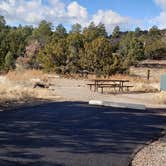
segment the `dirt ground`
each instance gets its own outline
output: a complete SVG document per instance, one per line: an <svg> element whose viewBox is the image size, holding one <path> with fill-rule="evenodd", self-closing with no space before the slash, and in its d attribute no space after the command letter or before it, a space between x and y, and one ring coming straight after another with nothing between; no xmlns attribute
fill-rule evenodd
<svg viewBox="0 0 166 166"><path fill-rule="evenodd" d="M86 85L91 81L83 80L79 80L62 78L58 78L54 80L53 81L55 85L53 88L56 94L59 96L63 97L64 100L82 101L97 100L103 100L115 102L132 103L141 104L145 104L147 107L166 108L166 105L162 104L158 104L157 100L156 102L154 96L158 94L159 93L150 93L136 92L130 91L132 92L122 94L114 93L105 93L103 94L92 91L90 91L89 87Z"/></svg>
<svg viewBox="0 0 166 166"><path fill-rule="evenodd" d="M156 83L149 83L137 80L132 80L130 84L135 86L129 93L125 93L121 94L113 92L110 92L102 94L99 92L90 91L90 88L86 85L92 81L84 79L77 79L65 78L54 75L47 75L40 72L33 71L27 71L23 74L17 73L10 73L5 76L0 76L0 81L1 85L0 90L0 97L1 99L0 104L5 103L17 103L23 102L23 104L26 102L30 102L41 99L42 100L58 100L56 99L71 101L84 101L88 102L90 100L102 100L116 102L128 103L143 104L147 107L160 108L166 108L165 101L166 95L165 93L161 95L158 91L157 93L155 89L159 89L159 83L155 82ZM39 81L43 81L50 86L47 88L34 88L34 83ZM159 102L163 100L165 100L162 104Z"/></svg>

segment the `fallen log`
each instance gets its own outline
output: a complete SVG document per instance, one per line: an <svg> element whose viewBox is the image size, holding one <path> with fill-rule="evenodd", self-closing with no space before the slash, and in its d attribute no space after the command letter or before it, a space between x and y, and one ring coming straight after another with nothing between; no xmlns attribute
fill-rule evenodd
<svg viewBox="0 0 166 166"><path fill-rule="evenodd" d="M49 85L46 84L42 82L36 82L33 87L34 88L38 88L36 87L43 88L49 88Z"/></svg>

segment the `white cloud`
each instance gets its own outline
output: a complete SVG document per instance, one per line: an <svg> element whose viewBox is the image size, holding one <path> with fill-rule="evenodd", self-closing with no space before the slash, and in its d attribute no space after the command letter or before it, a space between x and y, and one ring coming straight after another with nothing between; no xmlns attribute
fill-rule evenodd
<svg viewBox="0 0 166 166"><path fill-rule="evenodd" d="M157 25L158 27L162 29L166 28L166 11L162 11L159 16L158 16L154 18L150 21L153 25Z"/></svg>
<svg viewBox="0 0 166 166"><path fill-rule="evenodd" d="M7 21L14 24L19 22L20 23L37 25L40 21L44 19L51 22L55 24L62 23L68 24L79 23L84 26L88 25L92 21L96 24L103 23L105 24L108 31L110 32L115 25L125 26L129 26L129 25L132 21L128 17L124 17L117 13L111 10L104 11L102 10L97 11L97 13L93 15L89 15L89 14L86 8L82 6L77 2L73 1L67 5L61 0L47 0L47 3L44 4L42 0L0 0L0 15L3 15Z"/></svg>
<svg viewBox="0 0 166 166"><path fill-rule="evenodd" d="M161 8L161 12L160 12L159 16L157 16L149 21L151 22L149 23L157 25L158 27L164 29L162 28L166 28L166 18L165 20L166 16L166 0L154 0L155 3Z"/></svg>
<svg viewBox="0 0 166 166"><path fill-rule="evenodd" d="M162 8L162 9L166 9L166 0L154 0L156 4Z"/></svg>
<svg viewBox="0 0 166 166"><path fill-rule="evenodd" d="M44 5L41 0L3 0L1 1L0 2L0 14L5 16L6 20L12 22L10 21L17 22L22 22L30 24L38 24L41 20L45 19L52 22L56 23L65 22L65 21L71 23L69 22L80 21L85 20L88 14L86 10L86 9L81 6L76 2L71 3L67 6L59 0L48 0L48 3Z"/></svg>
<svg viewBox="0 0 166 166"><path fill-rule="evenodd" d="M88 14L87 9L81 6L76 2L75 1L73 2L72 3L68 5L67 10L67 14L71 19L73 24L74 23L78 23L85 24L88 20Z"/></svg>
<svg viewBox="0 0 166 166"><path fill-rule="evenodd" d="M42 17L42 10L41 8L41 12L39 8L43 7L42 6L39 0L35 1L35 0L30 1L16 0L10 0L6 1L2 0L2 2L0 2L0 14L4 15L7 20L15 22L16 21L24 22L27 23L31 23L33 24L40 21Z"/></svg>
<svg viewBox="0 0 166 166"><path fill-rule="evenodd" d="M117 25L124 27L125 26L129 26L127 25L131 23L131 19L127 17L124 17L115 12L111 10L103 11L104 10L100 10L94 15L93 16L92 21L96 24L102 23L105 24L107 31L112 31L113 28Z"/></svg>

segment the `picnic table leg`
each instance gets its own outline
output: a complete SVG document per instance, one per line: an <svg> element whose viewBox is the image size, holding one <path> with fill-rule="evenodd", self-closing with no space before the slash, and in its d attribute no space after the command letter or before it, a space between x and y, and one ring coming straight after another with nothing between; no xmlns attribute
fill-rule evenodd
<svg viewBox="0 0 166 166"><path fill-rule="evenodd" d="M123 92L123 82L121 82L121 92Z"/></svg>
<svg viewBox="0 0 166 166"><path fill-rule="evenodd" d="M95 81L95 92L98 92L98 83L99 82Z"/></svg>
<svg viewBox="0 0 166 166"><path fill-rule="evenodd" d="M96 92L96 81L93 83L95 84L94 87L94 92Z"/></svg>
<svg viewBox="0 0 166 166"><path fill-rule="evenodd" d="M101 93L103 94L104 93L103 89L105 88L101 87Z"/></svg>
<svg viewBox="0 0 166 166"><path fill-rule="evenodd" d="M119 92L123 91L122 90L122 85L123 84L119 83Z"/></svg>
<svg viewBox="0 0 166 166"><path fill-rule="evenodd" d="M114 87L114 92L116 92L116 87Z"/></svg>
<svg viewBox="0 0 166 166"><path fill-rule="evenodd" d="M95 83L94 92L98 91L96 90L97 86L96 85L96 80Z"/></svg>
<svg viewBox="0 0 166 166"><path fill-rule="evenodd" d="M119 92L121 92L121 86L119 86Z"/></svg>
<svg viewBox="0 0 166 166"><path fill-rule="evenodd" d="M127 86L127 92L130 92L130 88L131 87Z"/></svg>

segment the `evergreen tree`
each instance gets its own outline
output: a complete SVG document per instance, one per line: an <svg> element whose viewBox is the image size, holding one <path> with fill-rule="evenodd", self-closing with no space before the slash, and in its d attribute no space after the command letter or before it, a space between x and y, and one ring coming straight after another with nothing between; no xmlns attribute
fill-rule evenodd
<svg viewBox="0 0 166 166"><path fill-rule="evenodd" d="M85 53L84 64L86 64L86 69L87 69L92 72L96 73L98 75L108 75L112 74L112 72L111 65L113 64L112 53L112 49L111 44L109 40L103 37L98 37L90 43L87 43L85 46Z"/></svg>
<svg viewBox="0 0 166 166"><path fill-rule="evenodd" d="M118 38L120 34L120 27L118 26L116 26L113 31L112 36L114 38Z"/></svg>
<svg viewBox="0 0 166 166"><path fill-rule="evenodd" d="M149 33L148 33L150 37L155 38L161 37L160 36L161 34L157 26L152 26L149 31Z"/></svg>
<svg viewBox="0 0 166 166"><path fill-rule="evenodd" d="M33 35L33 38L37 40L43 45L49 41L51 37L52 33L52 23L45 21L47 20L42 20L44 21L41 21L38 27L39 28L34 29L33 33L32 37Z"/></svg>
<svg viewBox="0 0 166 166"><path fill-rule="evenodd" d="M10 52L8 52L5 58L5 69L7 70L11 70L15 68L15 60L13 54Z"/></svg>
<svg viewBox="0 0 166 166"><path fill-rule="evenodd" d="M141 29L142 28L138 27L136 28L135 29L135 36L138 37L141 35Z"/></svg>
<svg viewBox="0 0 166 166"><path fill-rule="evenodd" d="M99 37L107 37L106 29L105 28L104 24L99 24L97 27L92 21L89 26L84 28L83 30L83 34L85 42L91 42L95 39Z"/></svg>
<svg viewBox="0 0 166 166"><path fill-rule="evenodd" d="M63 39L67 37L67 32L65 28L62 24L59 24L56 28L55 32L53 33L52 40L57 41L58 41L58 40L63 38Z"/></svg>
<svg viewBox="0 0 166 166"><path fill-rule="evenodd" d="M124 68L126 68L126 70L129 66L135 64L133 63L137 63L137 61L145 59L144 52L144 44L137 38L135 36L134 32L130 32L125 36L124 36L120 43L120 52L123 58L122 61L123 59L124 64Z"/></svg>
<svg viewBox="0 0 166 166"><path fill-rule="evenodd" d="M77 23L77 24L72 25L71 33L81 33L82 29L81 25Z"/></svg>
<svg viewBox="0 0 166 166"><path fill-rule="evenodd" d="M6 23L6 22L3 16L0 16L0 30L5 27Z"/></svg>
<svg viewBox="0 0 166 166"><path fill-rule="evenodd" d="M68 47L68 54L69 52L68 59L68 65L67 63L69 70L70 68L71 72L75 72L74 73L78 72L79 69L80 71L80 66L79 62L80 58L79 54L80 48L81 50L84 46L83 39L82 35L76 32L74 33L70 33L67 39Z"/></svg>

